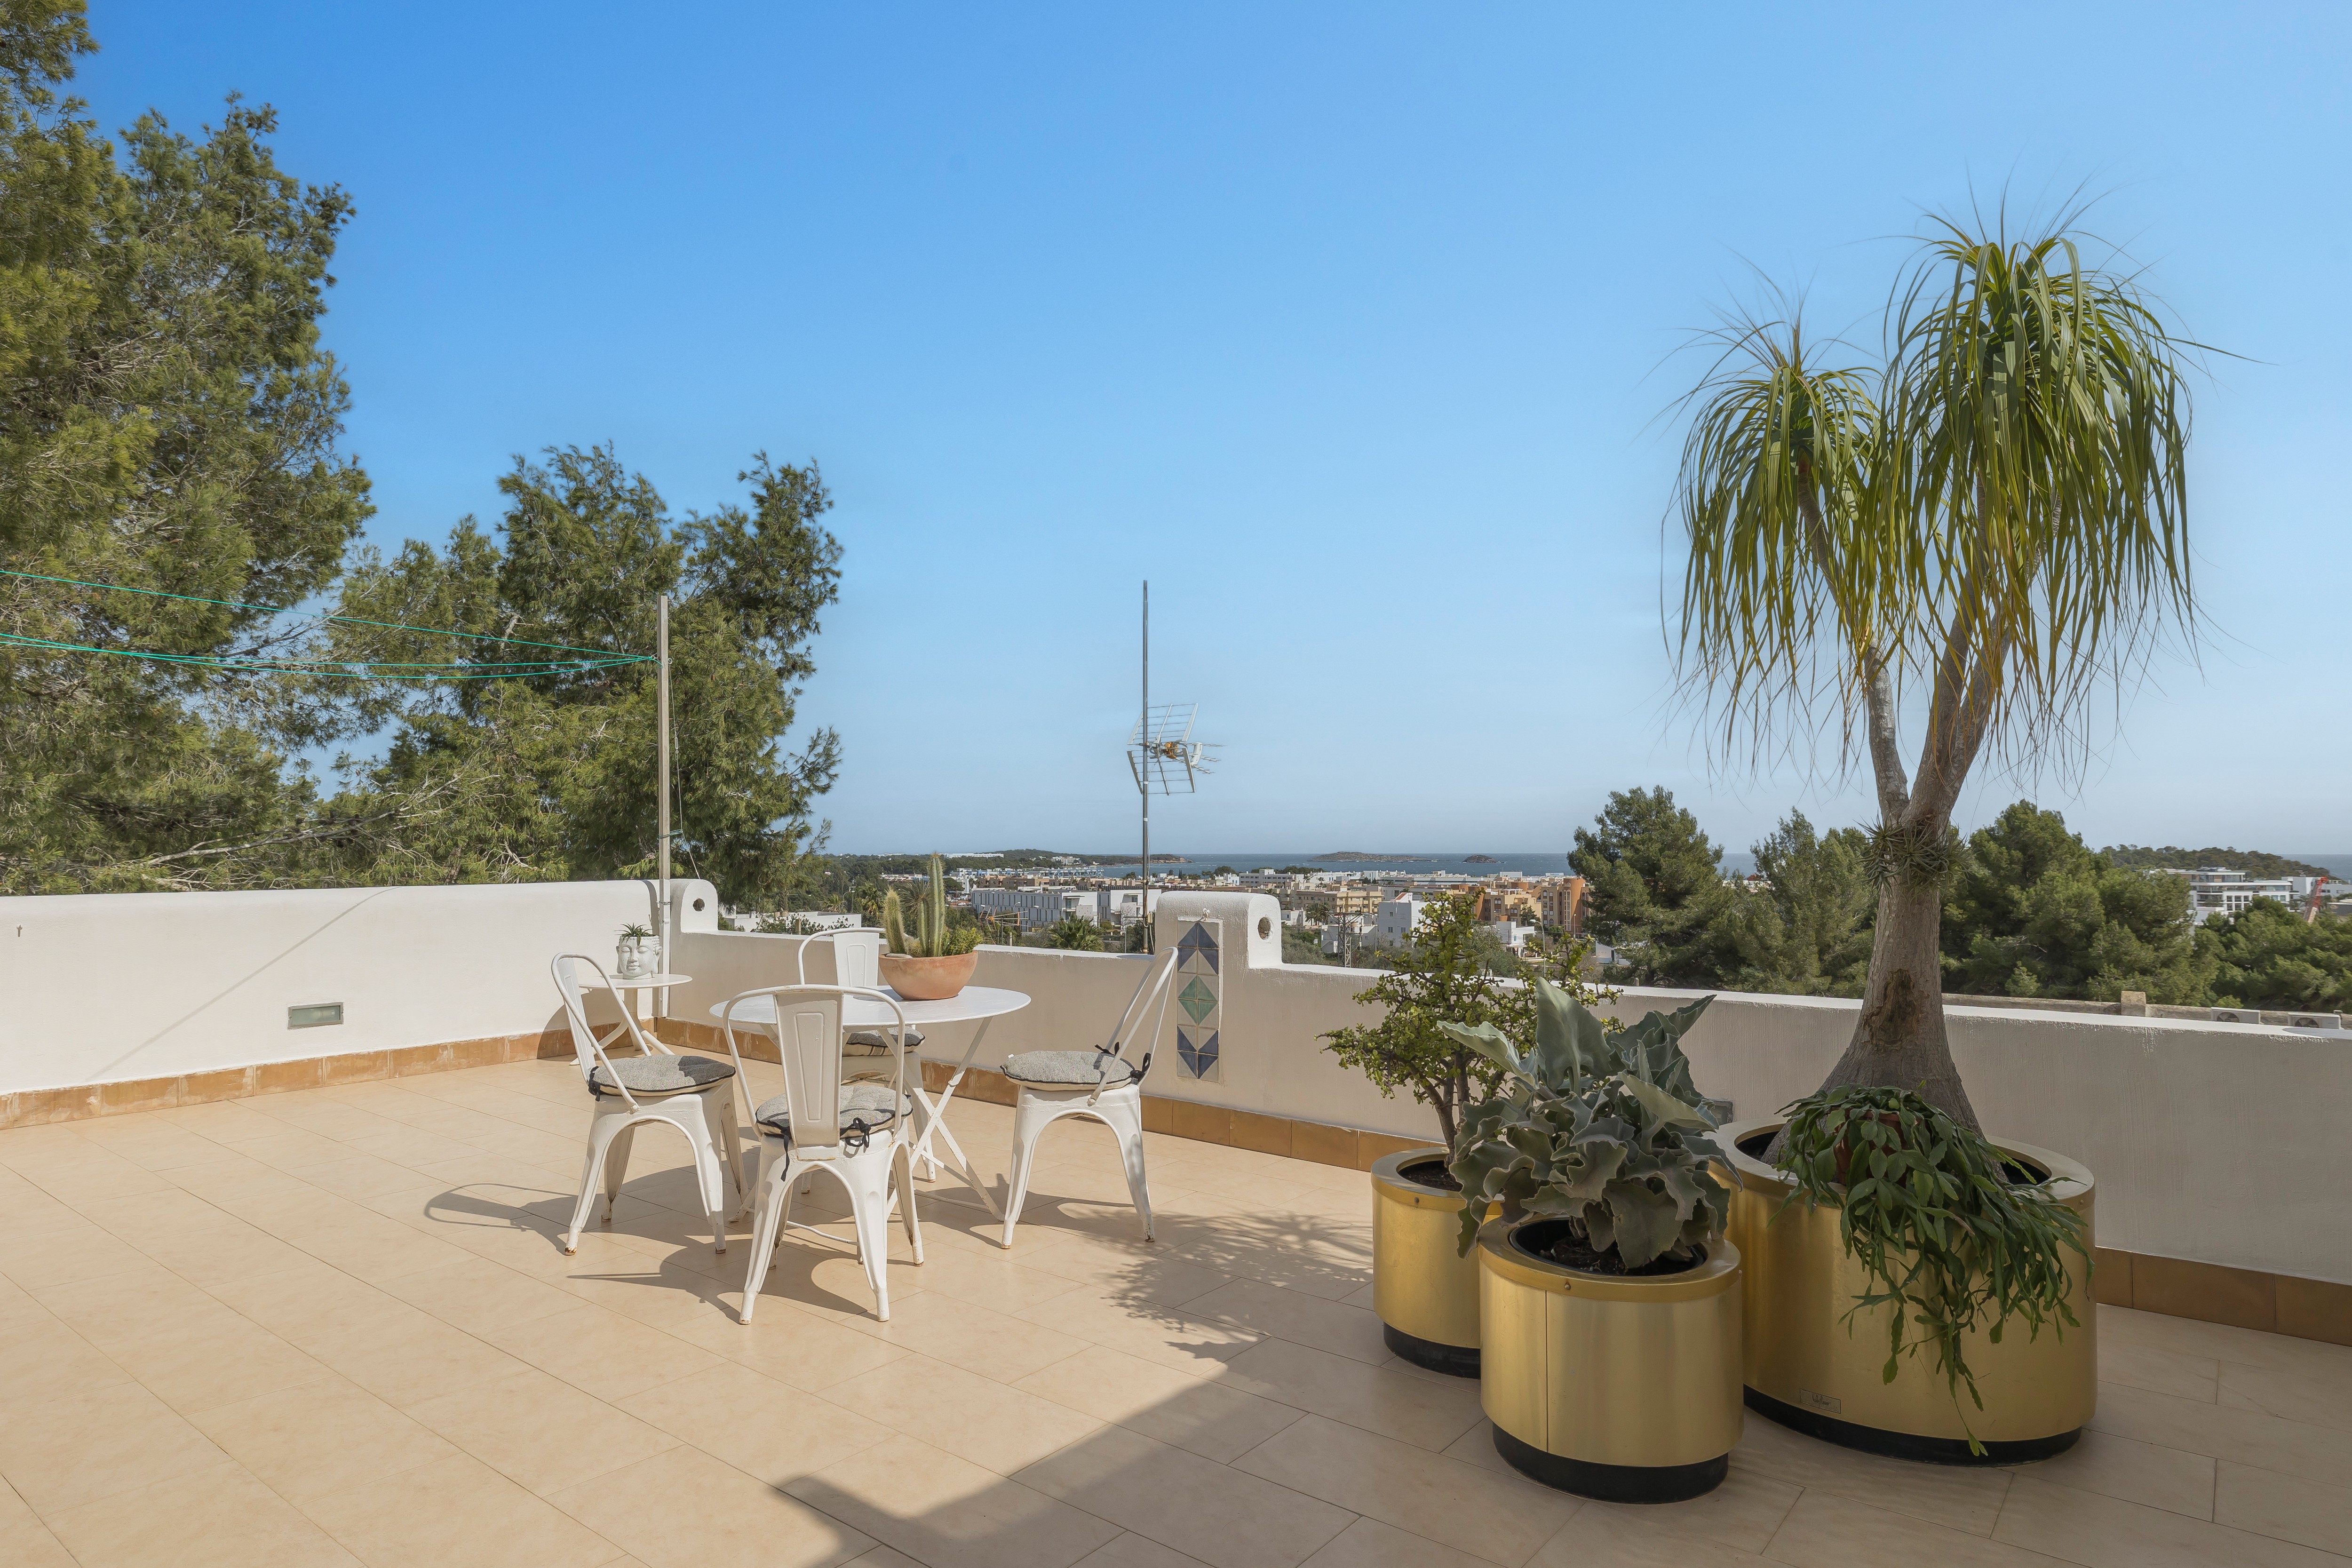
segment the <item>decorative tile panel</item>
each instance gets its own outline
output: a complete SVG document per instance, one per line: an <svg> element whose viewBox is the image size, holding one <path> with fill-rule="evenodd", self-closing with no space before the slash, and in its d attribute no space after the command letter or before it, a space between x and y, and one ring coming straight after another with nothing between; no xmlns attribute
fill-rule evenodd
<svg viewBox="0 0 2352 1568"><path fill-rule="evenodd" d="M1195 1080L1221 1082L1220 1032L1222 1004L1221 942L1222 921L1204 917L1189 924L1178 941L1173 998L1179 1012L1176 1028L1180 1073Z"/></svg>

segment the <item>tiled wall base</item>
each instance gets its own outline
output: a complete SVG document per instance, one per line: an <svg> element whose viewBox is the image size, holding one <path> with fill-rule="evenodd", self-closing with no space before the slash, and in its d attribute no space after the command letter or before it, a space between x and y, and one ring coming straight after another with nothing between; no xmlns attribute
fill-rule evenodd
<svg viewBox="0 0 2352 1568"><path fill-rule="evenodd" d="M538 1058L570 1058L573 1053L569 1031L549 1032L326 1057L170 1078L0 1094L0 1129L54 1122ZM2099 1247L2095 1278L2097 1299L2105 1304L2352 1346L2352 1286ZM1146 1131L1364 1171L1385 1155L1433 1142L1152 1096L1143 1100ZM959 1097L1010 1106L1017 1098L1013 1084L996 1071L974 1068L958 1089ZM666 1018L656 1027L666 1042L716 1053L726 1048L717 1027ZM777 1060L774 1045L762 1035L738 1037L738 1048L752 1059ZM947 1063L923 1062L926 1087L936 1093L953 1070Z"/></svg>

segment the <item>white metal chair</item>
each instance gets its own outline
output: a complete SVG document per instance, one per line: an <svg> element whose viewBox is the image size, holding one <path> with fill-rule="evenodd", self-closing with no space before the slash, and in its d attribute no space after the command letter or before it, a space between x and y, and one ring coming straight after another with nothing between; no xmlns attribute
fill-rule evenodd
<svg viewBox="0 0 2352 1568"><path fill-rule="evenodd" d="M742 1196L739 1135L732 1094L741 1068L698 1055L680 1055L642 1031L625 1000L621 1026L598 1037L586 1019L582 983L583 971L593 971L604 990L612 986L597 960L583 954L562 954L551 961L551 972L568 1018L577 1061L591 1094L593 1112L579 1197L563 1247L565 1254L575 1253L602 1176L607 1222L624 1181L635 1130L653 1123L672 1125L685 1136L692 1152L704 1214L714 1232L717 1252L726 1252L729 1185ZM605 1047L625 1031L640 1054L614 1060Z"/></svg>
<svg viewBox="0 0 2352 1568"><path fill-rule="evenodd" d="M835 984L845 988L873 989L878 987L878 942L870 947L864 938L876 934L860 928L841 928L795 937L796 984L807 984L806 958L811 944L825 942L834 955ZM885 1058L892 1053L892 1033L883 1028L848 1029L845 1037L845 1054L854 1058ZM921 1046L926 1037L909 1025L904 1032L905 1047L911 1052ZM870 1072L861 1070L856 1077L868 1077ZM861 939L855 942L843 940L854 936Z"/></svg>
<svg viewBox="0 0 2352 1568"><path fill-rule="evenodd" d="M795 1188L802 1178L822 1170L839 1181L848 1196L858 1254L875 1297L877 1320L887 1321L887 1226L894 1205L903 1205L902 1218L916 1264L924 1262L906 1121L914 1106L905 1091L904 1015L888 994L868 987L803 984L756 989L730 999L721 1016L730 1052L738 1055L734 1034L738 1007L755 997L772 997L784 1092L759 1104L752 1116L759 1141L752 1250L748 1265L740 1321L748 1324L784 1228L817 1229L791 1219ZM891 1075L886 1082L843 1082L843 1004L852 996L877 1001L890 1010Z"/></svg>
<svg viewBox="0 0 2352 1568"><path fill-rule="evenodd" d="M1163 1022L1178 952L1172 947L1150 963L1105 1045L1092 1050L1021 1052L1008 1057L1002 1071L1017 1088L1011 1187L1005 1205L1002 1245L1009 1249L1026 1194L1036 1144L1046 1126L1066 1116L1087 1115L1108 1126L1118 1141L1130 1194L1148 1241L1154 1237L1142 1141L1141 1089ZM1143 1053L1139 1064L1126 1061L1124 1048L1139 1038ZM1149 1013L1150 1026L1130 1031Z"/></svg>

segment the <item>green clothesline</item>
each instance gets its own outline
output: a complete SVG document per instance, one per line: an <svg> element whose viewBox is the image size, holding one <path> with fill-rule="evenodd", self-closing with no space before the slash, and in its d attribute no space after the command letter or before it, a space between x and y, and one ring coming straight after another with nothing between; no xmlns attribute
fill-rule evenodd
<svg viewBox="0 0 2352 1568"><path fill-rule="evenodd" d="M350 616L323 616L321 621L539 648L581 656L566 659L518 660L497 664L366 660L304 660L170 653L75 644L0 631L0 646L21 647L49 651L90 653L240 671L305 674L341 678L395 679L493 679L587 671L651 661L654 656L614 654L608 651L499 636L408 626ZM298 613L282 607L219 600L163 591L100 584L0 568L1 576L277 615Z"/></svg>

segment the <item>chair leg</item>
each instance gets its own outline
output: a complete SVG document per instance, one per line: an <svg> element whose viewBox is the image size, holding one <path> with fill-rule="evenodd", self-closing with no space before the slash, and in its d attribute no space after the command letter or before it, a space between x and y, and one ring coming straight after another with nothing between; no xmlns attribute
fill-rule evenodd
<svg viewBox="0 0 2352 1568"><path fill-rule="evenodd" d="M1097 1103L1097 1113L1112 1130L1118 1143L1131 1198L1139 1216L1144 1240L1154 1240L1154 1225L1149 1194L1139 1099L1112 1101L1108 1096Z"/></svg>
<svg viewBox="0 0 2352 1568"><path fill-rule="evenodd" d="M789 1153L779 1157L771 1173L763 1168L754 1201L754 1234L747 1268L743 1300L739 1320L743 1325L751 1322L758 1296L772 1263L773 1252L789 1204L793 1177L791 1173ZM763 1166L768 1159L763 1150L761 1156Z"/></svg>
<svg viewBox="0 0 2352 1568"><path fill-rule="evenodd" d="M903 1175L898 1193L903 1205L902 1221L909 1243L914 1263L919 1266L924 1262L923 1246L916 1210L916 1194L914 1185L914 1154L911 1145L901 1142L894 1152L894 1162Z"/></svg>
<svg viewBox="0 0 2352 1568"><path fill-rule="evenodd" d="M845 1178L850 1194L853 1223L864 1268L876 1297L877 1321L887 1321L889 1315L887 1268L889 1178L894 1152L882 1151L878 1159L869 1155L843 1161L835 1167Z"/></svg>
<svg viewBox="0 0 2352 1568"><path fill-rule="evenodd" d="M1024 1094L1017 1101L1011 1181L1005 1205L1001 1246L1008 1249L1012 1247L1015 1226L1025 1199L1036 1142L1053 1118L1053 1108Z"/></svg>
<svg viewBox="0 0 2352 1568"><path fill-rule="evenodd" d="M623 1116L600 1112L593 1119L584 1158L579 1196L562 1250L567 1255L576 1254L580 1233L586 1223L598 1189L598 1173L604 1164L608 1151L618 1136L627 1130L628 1124Z"/></svg>
<svg viewBox="0 0 2352 1568"><path fill-rule="evenodd" d="M698 1113L691 1119L674 1112L668 1119L686 1135L691 1150L698 1180L698 1193L705 1217L714 1232L716 1251L722 1256L726 1252L727 1230L725 1213L726 1180L719 1167L720 1159L716 1147L707 1100L699 1095L690 1097L698 1103Z"/></svg>
<svg viewBox="0 0 2352 1568"><path fill-rule="evenodd" d="M612 1138L604 1163L604 1224L611 1224L614 1204L625 1182L625 1173L633 1146L635 1126L635 1121L625 1121Z"/></svg>

